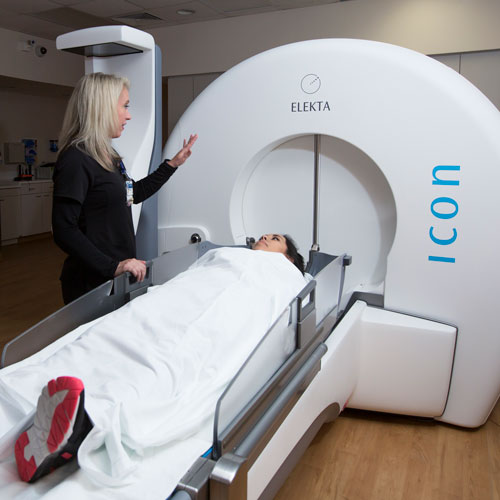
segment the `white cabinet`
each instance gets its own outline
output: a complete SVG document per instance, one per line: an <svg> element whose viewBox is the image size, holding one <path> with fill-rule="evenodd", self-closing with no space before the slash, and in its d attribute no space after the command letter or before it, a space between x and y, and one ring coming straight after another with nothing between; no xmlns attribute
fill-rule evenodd
<svg viewBox="0 0 500 500"><path fill-rule="evenodd" d="M52 193L53 189L53 185L51 181L39 182L26 182L21 185L21 236L27 236L51 231Z"/></svg>
<svg viewBox="0 0 500 500"><path fill-rule="evenodd" d="M9 184L4 186L0 185L0 212L1 218L0 222L1 240L2 244L16 243L19 236L28 236L51 231L52 198L53 186L52 181L48 180L46 181L29 181Z"/></svg>
<svg viewBox="0 0 500 500"><path fill-rule="evenodd" d="M21 220L21 236L27 236L43 232L41 229L42 227L42 209L41 211L42 201L41 194L23 194L21 201L21 211L22 215Z"/></svg>
<svg viewBox="0 0 500 500"><path fill-rule="evenodd" d="M1 240L2 244L16 243L18 238L20 235L20 189L17 185L16 187L0 187L0 214L1 218L0 223Z"/></svg>

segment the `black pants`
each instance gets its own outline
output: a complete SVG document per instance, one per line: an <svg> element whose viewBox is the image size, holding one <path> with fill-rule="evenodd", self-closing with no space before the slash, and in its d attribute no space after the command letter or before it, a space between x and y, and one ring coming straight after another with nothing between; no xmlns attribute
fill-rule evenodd
<svg viewBox="0 0 500 500"><path fill-rule="evenodd" d="M76 263L69 257L64 262L62 273L60 277L63 299L65 305L73 301L92 290L108 280L105 277L101 276L90 270Z"/></svg>

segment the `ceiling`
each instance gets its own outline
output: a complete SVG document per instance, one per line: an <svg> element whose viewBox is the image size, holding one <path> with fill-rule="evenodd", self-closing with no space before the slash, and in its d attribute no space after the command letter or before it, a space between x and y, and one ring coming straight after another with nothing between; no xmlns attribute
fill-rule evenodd
<svg viewBox="0 0 500 500"><path fill-rule="evenodd" d="M0 0L0 28L16 31L47 39L55 40L58 35L79 29L96 26L119 24L126 24L143 30L218 19L335 3L345 0L142 0Z"/></svg>

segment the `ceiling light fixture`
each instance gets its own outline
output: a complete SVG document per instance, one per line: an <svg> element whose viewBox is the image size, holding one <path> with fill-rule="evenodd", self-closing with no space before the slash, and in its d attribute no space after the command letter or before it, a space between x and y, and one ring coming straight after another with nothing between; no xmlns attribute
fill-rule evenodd
<svg viewBox="0 0 500 500"><path fill-rule="evenodd" d="M194 14L195 14L195 10L187 9L180 9L175 12L179 15L186 16L188 16Z"/></svg>

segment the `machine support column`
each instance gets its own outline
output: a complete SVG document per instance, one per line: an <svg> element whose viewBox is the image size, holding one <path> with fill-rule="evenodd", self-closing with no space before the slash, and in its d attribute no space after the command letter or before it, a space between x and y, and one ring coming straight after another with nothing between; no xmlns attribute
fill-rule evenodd
<svg viewBox="0 0 500 500"><path fill-rule="evenodd" d="M314 134L314 184L313 229L313 243L310 251L319 251L319 196L320 174L320 156L321 136L318 134Z"/></svg>

